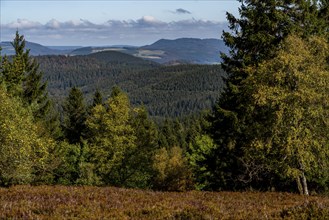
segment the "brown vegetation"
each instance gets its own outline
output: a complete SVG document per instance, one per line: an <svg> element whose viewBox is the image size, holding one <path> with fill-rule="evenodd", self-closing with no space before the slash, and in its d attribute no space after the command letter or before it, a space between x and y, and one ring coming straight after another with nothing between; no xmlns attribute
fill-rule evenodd
<svg viewBox="0 0 329 220"><path fill-rule="evenodd" d="M203 192L197 191L183 192L159 192L108 187L75 187L53 186L15 186L8 188L0 188L0 219L326 219L329 215L329 198L321 196L309 196L309 197L286 193L278 193L268 192L264 193L254 192Z"/></svg>

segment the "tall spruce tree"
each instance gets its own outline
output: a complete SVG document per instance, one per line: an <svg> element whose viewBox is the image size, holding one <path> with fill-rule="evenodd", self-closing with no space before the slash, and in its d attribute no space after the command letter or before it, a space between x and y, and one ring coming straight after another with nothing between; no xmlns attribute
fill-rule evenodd
<svg viewBox="0 0 329 220"><path fill-rule="evenodd" d="M77 87L73 87L70 91L68 96L65 101L63 105L64 115L64 126L63 124L64 135L70 144L73 144L82 143L82 139L85 137L86 127L87 110L82 91L78 88Z"/></svg>
<svg viewBox="0 0 329 220"><path fill-rule="evenodd" d="M16 30L16 35L14 41L13 39L12 45L15 51L15 55L13 57L11 63L7 58L4 60L5 66L2 76L4 81L6 82L8 92L21 97L24 103L28 106L32 106L33 115L36 120L43 119L48 112L50 105L50 101L48 97L47 87L47 83L42 81L43 73L39 69L39 64L29 54L30 50L25 48L26 47L26 43L23 35L20 35Z"/></svg>
<svg viewBox="0 0 329 220"><path fill-rule="evenodd" d="M280 49L281 43L284 39L292 33L305 37L317 34L327 34L325 25L318 25L324 22L323 17L319 15L318 1L296 0L240 0L241 6L239 10L241 18L237 18L227 12L227 18L229 22L230 32L223 32L223 38L225 42L231 49L228 55L222 54L223 61L222 66L227 73L226 83L226 87L215 106L212 113L209 117L210 124L209 133L214 140L217 146L213 151L208 158L208 167L212 174L209 178L211 188L219 189L223 188L228 189L233 189L250 186L251 182L244 179L247 168L242 159L245 155L245 151L251 143L255 131L250 130L250 126L255 120L256 116L249 113L258 110L253 108L250 97L247 91L249 88L245 85L245 81L249 76L249 72L244 68L251 65L257 68L258 64L264 61L274 58ZM266 109L262 109L257 115L257 119L261 126L266 126L267 121L266 118L268 113ZM266 178L258 177L266 181L273 181L269 178ZM254 186L259 187L265 183L264 182L260 185L254 184Z"/></svg>

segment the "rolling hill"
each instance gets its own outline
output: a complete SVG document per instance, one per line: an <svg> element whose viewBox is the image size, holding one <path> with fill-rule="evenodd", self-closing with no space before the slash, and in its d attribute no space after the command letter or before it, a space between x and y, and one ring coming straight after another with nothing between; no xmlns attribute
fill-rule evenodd
<svg viewBox="0 0 329 220"><path fill-rule="evenodd" d="M26 41L26 49L29 49L30 51L30 55L36 56L41 55L60 55L67 54L72 50L64 50L52 49L48 47L44 46L40 44L35 43ZM15 52L13 46L12 48L11 42L2 42L1 41L0 46L2 49L1 53L4 54L9 55L14 55Z"/></svg>
<svg viewBox="0 0 329 220"><path fill-rule="evenodd" d="M136 56L156 61L160 63L183 63L206 64L212 64L220 62L220 52L227 53L228 50L223 41L215 39L208 39L186 38L179 38L181 39L171 40L162 39L150 45L141 47L137 50Z"/></svg>
<svg viewBox="0 0 329 220"><path fill-rule="evenodd" d="M162 39L150 45L140 47L128 46L114 46L92 47L48 47L38 44L30 42L26 42L26 48L30 50L30 54L34 56L43 55L68 55L70 56L87 55L101 52L112 51L120 52L162 64L172 65L183 64L218 64L221 60L219 54L222 52L227 53L228 49L227 48L222 40L214 39L183 38L182 38L173 40ZM14 54L14 50L9 42L1 42L0 46L3 47L2 54L12 55Z"/></svg>

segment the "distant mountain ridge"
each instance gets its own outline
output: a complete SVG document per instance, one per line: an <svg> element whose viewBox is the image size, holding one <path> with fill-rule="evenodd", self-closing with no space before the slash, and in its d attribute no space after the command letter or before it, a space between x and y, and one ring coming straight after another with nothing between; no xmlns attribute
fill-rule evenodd
<svg viewBox="0 0 329 220"><path fill-rule="evenodd" d="M216 39L183 38L180 38L175 40L161 39L152 44L139 47L122 45L124 46L114 46L92 47L68 47L64 50L56 49L61 47L47 47L36 43L26 42L26 48L30 50L30 54L34 56L43 55L66 55L70 56L83 55L87 55L100 52L109 51L114 51L131 55L148 60L154 61L161 64L171 64L169 65L186 63L201 64L215 64L220 62L220 52L228 53L228 49L222 40ZM10 55L14 55L14 50L10 43L11 42L1 42L0 45L2 48L2 54Z"/></svg>
<svg viewBox="0 0 329 220"><path fill-rule="evenodd" d="M164 52L158 55L158 62L163 63L174 62L174 61L187 63L204 64L211 64L220 62L220 52L228 53L228 49L222 40L214 39L183 38L178 38L180 39L172 40L162 39L150 45L141 47L139 48L139 52L144 51L155 51L159 54L160 50Z"/></svg>
<svg viewBox="0 0 329 220"><path fill-rule="evenodd" d="M36 56L41 55L62 55L67 54L71 52L71 50L64 50L52 49L48 47L44 46L40 44L27 41L26 42L26 46L25 44L26 49L30 49L30 55ZM2 49L1 54L12 55L14 55L15 52L13 46L12 48L11 42L1 42L0 45Z"/></svg>

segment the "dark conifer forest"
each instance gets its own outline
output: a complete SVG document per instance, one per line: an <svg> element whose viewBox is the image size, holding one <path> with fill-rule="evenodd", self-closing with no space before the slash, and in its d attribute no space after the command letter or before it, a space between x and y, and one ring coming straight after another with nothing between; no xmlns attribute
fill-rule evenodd
<svg viewBox="0 0 329 220"><path fill-rule="evenodd" d="M58 100L63 100L73 86L79 87L83 92L87 102L91 101L93 93L98 89L103 95L104 100L111 95L111 89L115 86L119 87L128 94L130 100L133 105L145 105L150 115L162 118L167 117L178 117L200 112L205 109L211 109L224 86L223 78L226 75L219 65L200 65L184 64L172 66L164 66L150 61L146 61L140 58L114 51L105 51L83 56L74 56L70 57L62 56L39 56L35 58L40 65L40 70L45 73L44 78L48 83L48 90L50 95Z"/></svg>
<svg viewBox="0 0 329 220"><path fill-rule="evenodd" d="M168 191L208 190L213 191L241 191L246 190L291 192L308 195L329 193L329 1L243 0L241 5L239 18L227 13L227 18L230 30L223 32L222 38L231 51L221 55L222 63L217 65L200 65L192 64L164 65L115 51L105 51L87 55L67 56L60 55L44 56L31 56L25 46L25 38L17 31L12 43L16 55L0 57L0 187L25 184L38 185L110 186Z"/></svg>

